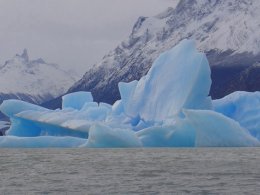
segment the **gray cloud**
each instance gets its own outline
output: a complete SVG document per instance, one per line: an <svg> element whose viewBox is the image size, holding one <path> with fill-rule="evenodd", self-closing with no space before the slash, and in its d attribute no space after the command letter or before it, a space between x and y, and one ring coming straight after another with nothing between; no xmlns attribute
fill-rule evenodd
<svg viewBox="0 0 260 195"><path fill-rule="evenodd" d="M108 51L112 49L124 39L127 37L134 23L139 16L149 16L157 14L170 6L175 6L178 0L0 0L0 64L11 57L16 53L21 52L23 48L28 48L31 58L43 57L47 61L57 63L67 68L73 68L82 72L86 71L88 67L99 61Z"/></svg>

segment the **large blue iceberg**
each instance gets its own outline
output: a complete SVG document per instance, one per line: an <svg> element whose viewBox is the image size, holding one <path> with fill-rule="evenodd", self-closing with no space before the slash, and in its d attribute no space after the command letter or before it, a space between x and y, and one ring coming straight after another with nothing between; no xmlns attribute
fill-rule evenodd
<svg viewBox="0 0 260 195"><path fill-rule="evenodd" d="M51 110L17 100L8 100L3 102L0 107L1 112L10 118L11 126L6 133L6 136L0 137L0 147L91 147L95 148L114 147L230 147L254 147L260 145L260 93L237 92L219 100L213 100L208 96L211 84L210 68L205 54L198 52L193 41L185 40L174 48L160 55L146 75L138 81L133 81L129 83L119 83L120 99L112 105L94 102L90 92L77 92L63 96L62 109Z"/></svg>

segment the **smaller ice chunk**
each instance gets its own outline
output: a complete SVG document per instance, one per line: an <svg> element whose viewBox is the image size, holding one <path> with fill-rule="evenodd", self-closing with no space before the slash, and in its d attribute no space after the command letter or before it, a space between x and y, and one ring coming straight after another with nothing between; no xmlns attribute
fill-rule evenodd
<svg viewBox="0 0 260 195"><path fill-rule="evenodd" d="M73 137L55 137L49 136L29 137L23 137L7 136L3 136L1 137L0 138L0 147L3 148L76 148L86 143L87 140Z"/></svg>
<svg viewBox="0 0 260 195"><path fill-rule="evenodd" d="M141 141L144 147L194 147L195 145L196 133L194 128L190 125L188 121L184 119L179 119L174 125L168 126L157 126L144 129L136 133L139 138Z"/></svg>
<svg viewBox="0 0 260 195"><path fill-rule="evenodd" d="M118 100L113 104L112 109L112 115L114 116L118 116L122 114L124 114L124 106L122 102L122 100Z"/></svg>
<svg viewBox="0 0 260 195"><path fill-rule="evenodd" d="M89 111L83 114L85 115L87 120L94 121L104 121L106 119L109 112L109 110L105 107L99 107L95 108L92 108L88 110Z"/></svg>
<svg viewBox="0 0 260 195"><path fill-rule="evenodd" d="M49 110L20 101L15 101L16 108L22 108L17 111L10 113L12 124L10 128L5 134L13 136L30 137L46 135L53 136L73 136L83 138L87 138L90 126L100 121L104 122L110 114L112 110L112 106L107 104L103 103L98 104L93 102L86 102L81 110L76 110L71 108L67 108L63 110ZM13 106L6 101L3 105L4 111L12 110Z"/></svg>
<svg viewBox="0 0 260 195"><path fill-rule="evenodd" d="M133 130L137 132L138 131L148 128L154 126L158 126L163 124L161 122L161 124L150 122L146 122L142 120L141 119L138 123L138 124L131 128L133 129Z"/></svg>
<svg viewBox="0 0 260 195"><path fill-rule="evenodd" d="M86 120L93 121L105 121L108 115L109 115L112 110L112 106L105 103L102 103L98 104L95 102L88 102L90 103L86 103L80 111L82 114L83 115L85 116Z"/></svg>
<svg viewBox="0 0 260 195"><path fill-rule="evenodd" d="M129 105L129 101L131 101L131 98L134 94L136 87L138 83L138 81L136 80L133 81L128 83L123 82L119 82L118 86L120 93L121 99L121 103L123 107L124 111L129 109L128 107L132 105Z"/></svg>
<svg viewBox="0 0 260 195"><path fill-rule="evenodd" d="M44 136L71 136L75 137L84 138L86 139L88 136L88 132L86 131L64 127L63 128L62 124L58 125L43 122L39 121L35 121L24 118L22 118L19 116L12 120L12 124L8 130L6 131L6 135L11 136L27 137Z"/></svg>
<svg viewBox="0 0 260 195"><path fill-rule="evenodd" d="M251 134L259 140L260 140L260 92L245 92L239 91L231 94L221 99L213 101L214 110L217 112L221 113L228 117L233 119L239 122L241 126L249 130Z"/></svg>
<svg viewBox="0 0 260 195"><path fill-rule="evenodd" d="M145 147L249 147L260 146L260 142L253 137L247 130L243 128L235 121L221 114L208 110L184 110L185 117L184 119L180 118L176 121L176 123L170 126L160 126L148 128L137 132L137 135Z"/></svg>
<svg viewBox="0 0 260 195"><path fill-rule="evenodd" d="M0 111L4 114L10 118L16 117L15 116L15 115L24 111L32 110L37 111L47 111L48 109L42 107L29 103L19 100L5 100L0 106Z"/></svg>
<svg viewBox="0 0 260 195"><path fill-rule="evenodd" d="M141 143L138 138L132 130L124 129L119 129L113 128L113 129L107 126L101 124L97 124L95 125L94 125L90 128L89 135L87 143L85 147L100 148L105 148L107 147L111 148L134 147L142 147Z"/></svg>
<svg viewBox="0 0 260 195"><path fill-rule="evenodd" d="M98 107L98 103L96 102L89 102L85 103L83 107L82 107L80 111L83 111L84 112L92 108L97 108Z"/></svg>
<svg viewBox="0 0 260 195"><path fill-rule="evenodd" d="M100 102L99 105L100 108L106 108L109 112L112 111L112 106L111 105L106 103Z"/></svg>
<svg viewBox="0 0 260 195"><path fill-rule="evenodd" d="M81 92L76 92L65 95L62 98L62 109L68 108L72 108L78 110L82 109L85 103L89 102L93 102L93 98L91 93L90 92L86 92L80 91Z"/></svg>
<svg viewBox="0 0 260 195"><path fill-rule="evenodd" d="M198 147L249 147L260 146L259 141L252 136L250 134L248 131L240 126L239 123L221 114L217 113L213 111L205 110L185 110L184 113L189 122L193 127L196 131L196 141L195 146Z"/></svg>

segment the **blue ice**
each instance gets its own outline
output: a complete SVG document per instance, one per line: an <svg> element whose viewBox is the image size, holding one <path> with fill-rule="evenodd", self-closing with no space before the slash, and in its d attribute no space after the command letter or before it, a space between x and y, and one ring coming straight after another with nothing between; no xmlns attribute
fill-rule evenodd
<svg viewBox="0 0 260 195"><path fill-rule="evenodd" d="M79 110L83 107L85 103L89 102L93 102L93 98L91 93L89 92L85 92L79 91L81 92L77 92L65 95L62 98L62 107L63 109L67 108L71 108Z"/></svg>
<svg viewBox="0 0 260 195"><path fill-rule="evenodd" d="M249 130L250 134L260 140L260 92L247 92L239 91L231 94L221 99L213 101L214 109L217 112L221 113L226 116L233 119L238 122L243 127Z"/></svg>
<svg viewBox="0 0 260 195"><path fill-rule="evenodd" d="M128 84L120 83L119 87L125 114L132 117L140 116L140 118L146 121L162 121L168 119L172 119L177 116L181 115L181 111L183 108L190 109L211 109L211 100L208 96L211 84L210 68L205 54L198 52L195 47L195 43L192 41L185 40L172 49L160 55L158 59L153 64L147 75L142 78L138 82L134 81Z"/></svg>

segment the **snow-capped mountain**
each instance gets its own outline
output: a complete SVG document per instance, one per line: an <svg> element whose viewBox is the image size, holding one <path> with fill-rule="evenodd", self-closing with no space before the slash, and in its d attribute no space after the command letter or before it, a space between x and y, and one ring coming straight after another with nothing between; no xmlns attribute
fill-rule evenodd
<svg viewBox="0 0 260 195"><path fill-rule="evenodd" d="M42 103L65 93L68 89L75 81L75 76L70 73L63 70L56 64L48 64L42 58L35 60L30 60L26 48L21 55L17 54L10 60L6 61L4 65L0 66L0 104L3 100L12 98L24 100L38 104Z"/></svg>
<svg viewBox="0 0 260 195"><path fill-rule="evenodd" d="M92 92L96 101L104 101L110 103L119 98L118 88L117 86L119 81L129 81L137 79L146 74L154 60L163 52L173 47L182 40L186 38L195 40L198 48L206 53L212 68L212 76L213 82L211 95L215 98L222 97L233 91L240 90L254 90L247 86L247 77L240 77L240 74L245 74L246 70L260 61L260 0L181 0L176 8L169 8L164 12L152 17L140 17L134 26L129 38L121 43L117 48L104 57L102 61L94 66L76 83L70 88L69 92L84 90ZM253 86L260 90L260 86ZM254 66L256 70L260 66ZM240 82L246 83L243 86Z"/></svg>

